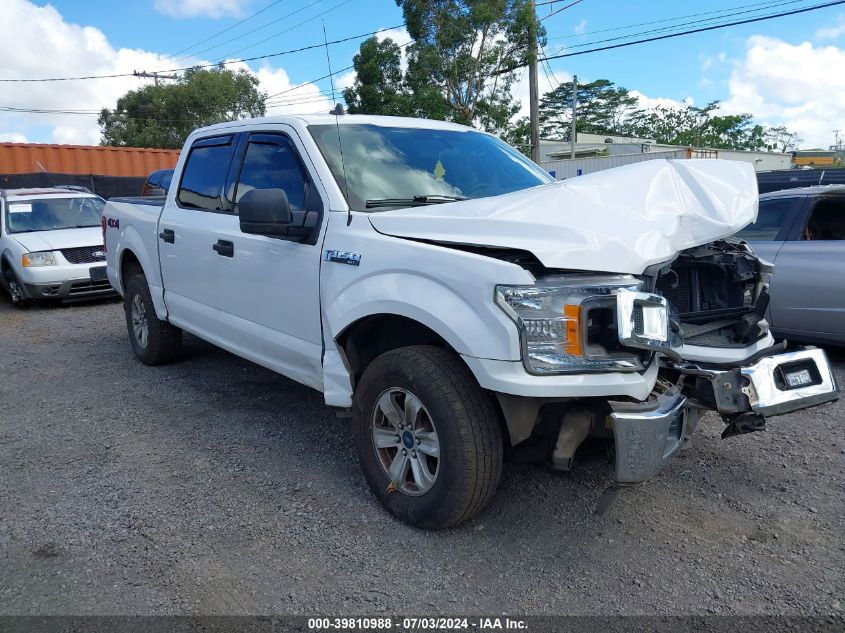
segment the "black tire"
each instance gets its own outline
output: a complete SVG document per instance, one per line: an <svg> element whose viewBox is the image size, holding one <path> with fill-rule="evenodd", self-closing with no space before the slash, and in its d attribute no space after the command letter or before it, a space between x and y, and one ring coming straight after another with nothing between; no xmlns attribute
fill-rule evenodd
<svg viewBox="0 0 845 633"><path fill-rule="evenodd" d="M136 274L130 278L124 290L124 308L129 339L135 355L146 365L157 365L171 362L180 356L182 341L182 330L165 321L159 320L156 315L149 288L144 274ZM142 308L142 312L147 328L146 337L136 335L133 319L133 306L137 300Z"/></svg>
<svg viewBox="0 0 845 633"><path fill-rule="evenodd" d="M32 300L26 296L26 292L24 288L20 283L12 269L8 268L3 274L5 278L6 286L12 305L16 308L23 309L30 307L32 304Z"/></svg>
<svg viewBox="0 0 845 633"><path fill-rule="evenodd" d="M372 491L385 507L400 520L418 528L439 529L451 527L468 520L482 510L494 494L501 474L503 450L503 439L496 409L489 395L481 389L465 364L452 352L432 346L410 346L389 351L375 359L365 370L358 385L354 400L354 432L361 465ZM408 391L420 401L435 430L439 449L439 458L433 485L425 492L407 493L397 487L390 479L383 464L384 454L393 448L379 450L375 447L373 429L377 417L376 406L383 394ZM397 435L397 451L404 446Z"/></svg>

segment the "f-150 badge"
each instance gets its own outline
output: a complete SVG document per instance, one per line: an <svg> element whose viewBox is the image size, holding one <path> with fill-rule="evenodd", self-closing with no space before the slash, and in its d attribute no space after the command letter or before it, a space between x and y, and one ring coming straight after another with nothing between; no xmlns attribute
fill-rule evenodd
<svg viewBox="0 0 845 633"><path fill-rule="evenodd" d="M327 250L325 253L324 259L331 262L349 264L347 265L360 266L361 254L352 252L332 250Z"/></svg>

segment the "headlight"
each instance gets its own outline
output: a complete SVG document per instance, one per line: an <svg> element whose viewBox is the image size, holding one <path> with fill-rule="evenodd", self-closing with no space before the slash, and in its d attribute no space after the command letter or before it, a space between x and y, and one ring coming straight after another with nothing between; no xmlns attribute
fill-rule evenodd
<svg viewBox="0 0 845 633"><path fill-rule="evenodd" d="M622 289L637 290L642 283L631 276L614 276L569 276L539 280L534 286L510 286L500 285L496 287L496 301L517 325L521 338L523 361L527 371L534 374L544 374L591 371L636 370L643 367L637 354L618 349L618 335L616 329L616 292ZM600 345L590 337L590 329L606 330L608 346Z"/></svg>
<svg viewBox="0 0 845 633"><path fill-rule="evenodd" d="M44 251L40 252L34 252L23 254L22 259L22 267L34 267L51 266L56 265L57 262L53 253L49 251Z"/></svg>

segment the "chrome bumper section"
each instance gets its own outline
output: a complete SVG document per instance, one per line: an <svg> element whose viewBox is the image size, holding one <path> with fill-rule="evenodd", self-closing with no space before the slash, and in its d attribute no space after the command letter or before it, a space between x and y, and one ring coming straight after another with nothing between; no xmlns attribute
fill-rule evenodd
<svg viewBox="0 0 845 633"><path fill-rule="evenodd" d="M752 413L765 418L792 412L839 399L839 394L835 378L826 354L822 349L808 348L793 352L785 352L763 357L749 365L727 370L704 368L696 364L664 362L664 366L682 374L704 378L712 384L715 410L724 416L732 416L744 413ZM800 372L807 384L789 385L790 375Z"/></svg>
<svg viewBox="0 0 845 633"><path fill-rule="evenodd" d="M616 453L615 480L620 484L631 484L643 482L656 475L671 458L680 450L683 440L687 414L687 398L678 392L657 395L644 402L610 402Z"/></svg>

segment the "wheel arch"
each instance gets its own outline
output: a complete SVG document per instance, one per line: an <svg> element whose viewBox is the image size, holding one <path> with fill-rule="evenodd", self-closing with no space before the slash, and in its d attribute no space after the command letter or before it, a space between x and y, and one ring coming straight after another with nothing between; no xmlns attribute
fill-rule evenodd
<svg viewBox="0 0 845 633"><path fill-rule="evenodd" d="M352 387L354 392L364 371L377 358L390 350L420 345L429 345L449 351L465 365L472 379L476 380L471 368L465 362L462 355L440 334L429 326L407 316L391 313L381 313L360 318L347 326L335 339L336 348L342 352ZM494 393L479 387L486 392L497 415L497 420L505 438L509 438L508 425L500 402Z"/></svg>
<svg viewBox="0 0 845 633"><path fill-rule="evenodd" d="M350 324L335 338L338 348L342 350L348 363L352 380L354 386L368 365L380 355L390 350L413 345L431 345L457 352L445 338L428 326L407 316L389 313L381 313L360 318Z"/></svg>
<svg viewBox="0 0 845 633"><path fill-rule="evenodd" d="M141 257L132 245L127 245L119 250L117 254L117 279L112 279L112 285L116 282L120 285L119 291L121 295L125 295L126 286L131 276L138 273L142 274L146 279L150 289L151 296L157 317L161 320L167 320L168 314L163 296L163 288L157 284L161 277L155 275L155 271L150 271L145 265L145 258ZM148 265L158 265L156 260Z"/></svg>
<svg viewBox="0 0 845 633"><path fill-rule="evenodd" d="M129 279L133 275L139 273L146 275L140 260L131 248L124 248L120 255L118 268L121 287L121 292L125 291L126 285Z"/></svg>

